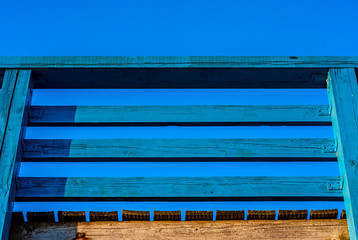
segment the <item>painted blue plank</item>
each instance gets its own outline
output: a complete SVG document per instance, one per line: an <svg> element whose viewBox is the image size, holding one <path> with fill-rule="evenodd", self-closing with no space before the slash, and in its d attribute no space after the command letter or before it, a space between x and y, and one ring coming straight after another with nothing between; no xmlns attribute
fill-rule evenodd
<svg viewBox="0 0 358 240"><path fill-rule="evenodd" d="M23 158L183 158L188 157L215 158L248 158L252 157L263 158L335 158L333 139L319 138L280 139L191 139L186 139L25 139L23 142Z"/></svg>
<svg viewBox="0 0 358 240"><path fill-rule="evenodd" d="M358 226L358 147L358 92L357 77L353 68L344 68L342 69L332 69L329 71L328 82L328 93L330 102L332 109L332 123L337 144L337 154L341 177L344 179L343 194L346 208L350 239L357 240Z"/></svg>
<svg viewBox="0 0 358 240"><path fill-rule="evenodd" d="M0 201L0 234L4 240L8 238L10 225L12 208L13 208L14 192L15 188L14 184L14 175L16 162L19 162L21 158L21 149L19 149L20 140L22 136L22 127L26 118L24 115L25 108L28 98L28 90L31 70L19 70L16 78L11 78L15 85L15 89L12 95L9 114L7 120L7 126L6 126L4 139L2 145L0 159L0 170L1 174L0 179L1 194ZM2 89L1 94L10 94L5 91L13 91L11 89Z"/></svg>
<svg viewBox="0 0 358 240"><path fill-rule="evenodd" d="M2 90L0 94L0 153L2 146L4 137L9 118L10 108L11 103L15 88L15 86L17 78L18 70L6 70L5 73L2 85Z"/></svg>
<svg viewBox="0 0 358 240"><path fill-rule="evenodd" d="M45 197L60 198L72 197L77 198L103 198L102 200L109 198L158 198L207 197L318 197L327 198L332 197L337 198L342 197L342 193L341 189L332 189L332 183L339 182L341 178L332 176L288 177L249 177L245 176L243 177L118 177L114 178L102 177L59 177L61 178L20 177L17 182L17 190L16 197L23 198L41 198Z"/></svg>
<svg viewBox="0 0 358 240"><path fill-rule="evenodd" d="M35 106L31 107L29 122L35 124L55 125L59 123L73 124L90 123L97 124L102 123L252 123L280 123L284 125L292 123L323 123L330 124L331 120L329 112L328 106L324 105L243 105L239 106L231 105L200 105L168 106L161 106Z"/></svg>
<svg viewBox="0 0 358 240"><path fill-rule="evenodd" d="M92 56L70 57L46 57L0 57L0 68L151 68L155 67L164 68L232 68L236 67L241 68L295 68L318 68L341 67L358 67L358 57L311 57L301 56L297 57L279 56L272 57L270 56L251 56L247 57L243 56L170 56L131 56L98 57Z"/></svg>

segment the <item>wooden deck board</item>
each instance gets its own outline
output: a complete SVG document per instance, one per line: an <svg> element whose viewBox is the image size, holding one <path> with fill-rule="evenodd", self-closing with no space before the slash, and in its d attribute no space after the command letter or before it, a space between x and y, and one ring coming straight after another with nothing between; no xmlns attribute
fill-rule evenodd
<svg viewBox="0 0 358 240"><path fill-rule="evenodd" d="M125 239L142 240L146 239L164 240L175 239L190 240L195 239L199 240L204 239L218 240L227 239L235 240L258 239L273 240L290 239L294 240L298 239L303 240L348 240L348 230L346 220L334 219L322 220L254 220L244 221L240 220L234 221L185 221L181 222L171 221L157 221L153 222L149 221L131 222L91 222L69 223L25 223L13 225L11 233L11 240L46 240L44 239L68 240L74 238L77 233L84 233L88 239L104 240Z"/></svg>

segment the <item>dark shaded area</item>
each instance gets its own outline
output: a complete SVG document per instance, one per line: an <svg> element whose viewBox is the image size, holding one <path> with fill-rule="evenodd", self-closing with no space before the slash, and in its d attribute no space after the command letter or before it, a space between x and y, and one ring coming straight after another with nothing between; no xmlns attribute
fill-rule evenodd
<svg viewBox="0 0 358 240"><path fill-rule="evenodd" d="M13 212L12 215L12 223L20 223L24 222L24 217L23 212Z"/></svg>
<svg viewBox="0 0 358 240"><path fill-rule="evenodd" d="M49 212L27 212L27 218L28 222L55 222L55 216L53 211Z"/></svg>
<svg viewBox="0 0 358 240"><path fill-rule="evenodd" d="M60 89L77 88L180 88L326 88L325 76L327 75L328 68L117 68L56 68L38 69L34 68L32 74L35 84L35 88L56 88Z"/></svg>

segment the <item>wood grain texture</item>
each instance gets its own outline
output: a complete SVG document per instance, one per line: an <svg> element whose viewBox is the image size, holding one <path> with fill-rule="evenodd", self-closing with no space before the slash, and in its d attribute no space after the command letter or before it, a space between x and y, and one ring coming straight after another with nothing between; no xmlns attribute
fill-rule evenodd
<svg viewBox="0 0 358 240"><path fill-rule="evenodd" d="M335 153L327 150L334 147L334 143L333 139L321 138L303 139L216 139L213 138L209 139L27 139L23 141L24 158L171 158L199 157L215 158L251 158L281 158L336 158Z"/></svg>
<svg viewBox="0 0 358 240"><path fill-rule="evenodd" d="M328 185L330 182L339 181L339 177L247 177L242 177L118 177L114 178L98 177L64 177L60 178L50 177L19 177L17 181L17 197L26 198L40 198L45 197L60 198L64 197L85 198L103 198L104 201L106 197L120 198L124 197L128 198L179 197L177 198L187 197L342 197L342 190L329 190Z"/></svg>
<svg viewBox="0 0 358 240"><path fill-rule="evenodd" d="M14 198L15 196L15 186L14 186L16 162L19 162L21 158L21 147L18 147L21 142L23 127L26 117L24 117L25 108L28 96L28 92L31 70L19 70L15 78L14 73L15 72L7 73L7 78L5 81L5 86L9 87L2 89L1 94L10 98L11 104L8 103L9 99L4 100L6 106L10 106L8 116L4 115L6 126L1 147L0 162L0 186L1 190L0 195L0 237L1 235L3 240L8 238L9 231ZM7 79L12 82L13 83L6 84ZM16 89L12 89L14 85Z"/></svg>
<svg viewBox="0 0 358 240"><path fill-rule="evenodd" d="M85 211L58 211L58 218L59 222L85 222L86 220L86 216Z"/></svg>
<svg viewBox="0 0 358 240"><path fill-rule="evenodd" d="M125 221L149 221L150 219L150 212L148 211L139 211L127 210L123 210L122 213L122 220Z"/></svg>
<svg viewBox="0 0 358 240"><path fill-rule="evenodd" d="M6 70L5 73L2 85L2 90L0 94L0 153L1 151L6 129L8 123L10 110L11 103L13 96L15 88L17 78L18 70Z"/></svg>
<svg viewBox="0 0 358 240"><path fill-rule="evenodd" d="M279 220L299 219L307 219L308 214L308 210L279 210L278 217Z"/></svg>
<svg viewBox="0 0 358 240"><path fill-rule="evenodd" d="M338 213L338 209L328 209L326 210L311 210L310 213L310 219L337 219Z"/></svg>
<svg viewBox="0 0 358 240"><path fill-rule="evenodd" d="M336 220L277 220L279 221L265 220L235 221L191 221L187 222L165 221L158 221L152 222L148 221L136 222L94 222L72 223L25 223L13 225L11 233L11 240L43 240L48 239L65 240L74 239L77 233L84 233L85 237L98 240L131 239L139 240L150 239L160 240L181 239L186 240L199 239L221 240L225 239L240 240L252 239L279 240L283 239L294 240L300 239L305 240L349 240L346 220L334 219Z"/></svg>
<svg viewBox="0 0 358 240"><path fill-rule="evenodd" d="M275 210L248 210L247 215L247 220L275 220L276 212Z"/></svg>
<svg viewBox="0 0 358 240"><path fill-rule="evenodd" d="M329 71L328 84L328 93L330 102L332 109L332 123L337 144L337 152L340 171L341 176L344 181L343 188L343 195L344 197L350 236L352 240L358 239L358 183L358 147L358 92L357 77L353 68L345 68L341 69L332 69Z"/></svg>
<svg viewBox="0 0 358 240"><path fill-rule="evenodd" d="M240 106L230 105L190 105L186 106L31 106L29 123L34 124L38 124L55 125L61 123L71 124L92 123L96 124L113 123L159 123L163 122L176 123L221 123L225 122L232 123L253 123L257 122L266 123L277 122L285 124L296 123L331 123L331 118L329 114L329 106L323 105L244 105Z"/></svg>
<svg viewBox="0 0 358 240"><path fill-rule="evenodd" d="M114 57L106 56L102 57L92 56L56 56L22 57L5 57L0 57L0 68L219 68L270 68L274 67L279 68L297 68L338 67L358 67L358 57L316 57L300 56L296 57L280 56L112 56Z"/></svg>

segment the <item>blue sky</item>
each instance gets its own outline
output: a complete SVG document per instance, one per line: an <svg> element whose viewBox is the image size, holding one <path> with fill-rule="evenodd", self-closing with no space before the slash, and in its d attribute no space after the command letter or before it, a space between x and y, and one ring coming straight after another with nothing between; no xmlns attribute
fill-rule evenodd
<svg viewBox="0 0 358 240"><path fill-rule="evenodd" d="M357 8L358 2L354 0L333 1L329 0L284 0L268 1L262 0L240 1L217 0L203 1L188 0L108 1L82 1L58 0L48 1L0 0L0 56L61 56L94 55L102 56L127 55L141 56L148 55L206 55L271 56L285 55L320 56L324 55L343 56L358 56ZM32 104L37 105L108 105L161 104L164 98L167 104L328 104L325 90L137 90L85 90L81 91L61 90L37 90L34 95ZM82 176L119 176L117 171L132 173L134 168L139 171L135 174L146 174L159 164L161 171L149 174L173 174L185 176L201 175L201 169L207 169L206 174L210 174L210 169L218 175L337 175L337 163L213 163L156 163L152 165L148 163L87 163ZM39 138L52 137L56 138L73 137L101 138L138 136L147 137L157 134L163 137L195 137L203 135L213 137L243 136L248 137L332 137L331 127L259 127L167 128L97 128L89 133L88 128L29 128L26 138ZM101 204L103 203L16 203L15 210L21 211L76 210L120 210L124 209L141 210L179 210L292 209L307 209L343 208L343 202L217 202L195 203L132 203L126 202ZM74 176L84 164L77 163L22 163L20 175L25 176Z"/></svg>
<svg viewBox="0 0 358 240"><path fill-rule="evenodd" d="M21 0L1 0L0 28L2 33L0 40L0 55L167 55L332 55L358 55L358 33L356 29L358 21L356 11L358 4L356 0L247 0L149 0L143 1L133 0L129 1L119 0L54 0L50 1L38 0L29 1Z"/></svg>

